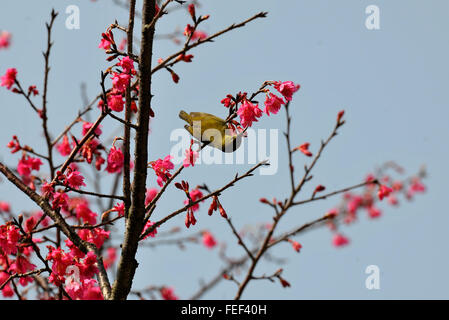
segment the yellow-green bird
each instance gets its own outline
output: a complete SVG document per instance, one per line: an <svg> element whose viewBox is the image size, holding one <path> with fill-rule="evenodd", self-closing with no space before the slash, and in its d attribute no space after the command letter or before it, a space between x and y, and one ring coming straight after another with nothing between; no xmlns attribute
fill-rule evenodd
<svg viewBox="0 0 449 320"><path fill-rule="evenodd" d="M182 110L178 113L180 118L188 123L188 124L183 127L197 140L214 147L222 151L230 153L233 152L239 148L241 144L243 135L246 130L243 131L238 134L230 135L226 121L214 115L201 112L194 112L188 113Z"/></svg>

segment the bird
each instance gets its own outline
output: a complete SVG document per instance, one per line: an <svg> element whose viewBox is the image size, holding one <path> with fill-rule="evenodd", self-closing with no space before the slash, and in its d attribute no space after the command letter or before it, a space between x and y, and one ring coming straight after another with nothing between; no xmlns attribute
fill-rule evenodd
<svg viewBox="0 0 449 320"><path fill-rule="evenodd" d="M236 134L230 135L226 121L212 114L200 112L192 112L188 113L183 110L181 110L178 117L187 122L187 123L184 127L194 138L201 142L218 149L226 153L231 153L237 150L241 146L242 138L246 131L246 129Z"/></svg>

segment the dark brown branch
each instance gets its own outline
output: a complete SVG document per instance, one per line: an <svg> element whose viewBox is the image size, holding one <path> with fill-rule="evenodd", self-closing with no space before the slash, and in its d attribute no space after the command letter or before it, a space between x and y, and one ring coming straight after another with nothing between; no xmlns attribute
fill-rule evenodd
<svg viewBox="0 0 449 320"><path fill-rule="evenodd" d="M372 181L368 181L355 185L341 189L325 194L321 196L315 197L317 196L312 195L312 197L308 199L295 202L294 201L291 206L300 205L314 201L327 199L329 197L343 193L347 192L351 190L355 189L371 184L376 184L378 183L377 179Z"/></svg>
<svg viewBox="0 0 449 320"><path fill-rule="evenodd" d="M130 129L127 125L124 128L124 158L123 181L123 192L124 198L125 216L128 216L129 210L131 206L131 193L130 170L130 163L131 159L130 152ZM129 3L129 21L127 31L127 52L129 56L133 55L133 42L135 11L135 0L131 0ZM126 90L125 97L126 101L125 112L125 122L130 123L131 121L131 105L132 101L131 96L131 88L129 84Z"/></svg>
<svg viewBox="0 0 449 320"><path fill-rule="evenodd" d="M248 248L239 234L236 230L229 217L226 217L226 219L233 233L236 237L238 241L238 244L241 245L249 257L250 259L254 261L254 257L250 250Z"/></svg>
<svg viewBox="0 0 449 320"><path fill-rule="evenodd" d="M81 194L98 197L102 198L106 198L122 200L123 202L124 198L125 197L116 195L110 194L112 195L103 194L95 192L82 190L78 189L75 189L68 186L64 186L66 189L67 190Z"/></svg>
<svg viewBox="0 0 449 320"><path fill-rule="evenodd" d="M292 158L292 150L291 145L290 136L291 118L289 114L289 106L290 102L286 102L288 103L285 106L286 114L287 128L285 133L284 134L286 138L289 166L289 172L290 176L291 188L292 192L295 188L294 173L294 168Z"/></svg>
<svg viewBox="0 0 449 320"><path fill-rule="evenodd" d="M149 119L152 114L151 105L151 68L153 45L154 27L148 28L155 15L155 0L143 0L142 16L142 26L141 45L139 71L139 98L138 103L139 107L138 116L138 127L135 139L135 161L133 185L132 184L131 207L126 222L126 228L122 248L121 256L118 265L117 277L113 286L111 298L114 300L125 300L131 289L133 278L138 264L135 258L138 247L139 237L143 229L143 223L145 215L145 201L148 155L148 139Z"/></svg>
<svg viewBox="0 0 449 320"><path fill-rule="evenodd" d="M50 23L46 23L47 33L47 49L45 53L43 53L45 61L44 74L44 80L42 96L42 113L41 111L42 124L48 152L48 161L50 169L50 175L53 180L55 173L55 168L53 162L52 151L53 147L52 142L48 128L47 106L48 76L50 70L49 63L49 59L51 48L53 44L51 41L51 33L54 22L58 14L53 8L51 14L51 18Z"/></svg>

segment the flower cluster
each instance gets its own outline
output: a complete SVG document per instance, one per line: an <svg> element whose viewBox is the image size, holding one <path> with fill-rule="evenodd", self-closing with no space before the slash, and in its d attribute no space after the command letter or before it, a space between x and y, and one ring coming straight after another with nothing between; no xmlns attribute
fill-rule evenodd
<svg viewBox="0 0 449 320"><path fill-rule="evenodd" d="M57 286L63 285L65 282L65 289L72 299L81 300L102 300L103 298L100 288L97 284L96 280L92 279L95 274L98 273L98 269L96 265L96 256L92 251L84 255L74 251L66 252L60 248L55 248L52 246L47 246L49 252L46 258L52 262L52 270L49 281Z"/></svg>
<svg viewBox="0 0 449 320"><path fill-rule="evenodd" d="M341 218L340 221L347 225L354 223L357 219L360 210L365 210L369 219L377 219L382 216L382 211L377 203L386 199L388 204L394 206L399 205L398 195L403 194L406 199L410 200L415 194L424 192L426 188L419 177L415 177L410 180L403 181L397 180L393 180L391 176L381 172L378 176L381 178L376 178L373 174L369 174L366 178L365 187L361 194L357 194L349 192L344 193L342 205L329 211L326 216L330 219L328 223L329 228L334 232L332 242L334 246L341 247L349 244L350 240L340 232L338 231L336 218Z"/></svg>
<svg viewBox="0 0 449 320"><path fill-rule="evenodd" d="M21 275L33 270L37 267L30 262L30 256L33 251L32 247L24 242L24 237L22 236L19 228L11 222L7 222L6 224L0 226L0 286L3 286L2 291L3 297L12 297L14 293L10 282L4 283L9 280L10 275ZM19 283L21 286L25 286L33 281L33 278L29 276L19 276ZM30 241L38 242L38 240L30 239ZM10 209L4 206L2 210L7 211L3 209Z"/></svg>
<svg viewBox="0 0 449 320"><path fill-rule="evenodd" d="M246 92L243 93L239 92L235 97L229 94L220 102L227 108L232 108L236 110L236 115L240 116L240 124L244 127L251 127L264 113L269 116L272 114L276 114L280 111L281 106L292 100L293 94L301 87L291 81L279 82L281 81L266 81L260 90L249 99ZM259 104L252 100L257 94L263 92L267 93L266 94L264 103L265 107L263 111L259 108ZM265 87L272 86L282 97L275 94ZM240 107L237 106L241 103Z"/></svg>
<svg viewBox="0 0 449 320"><path fill-rule="evenodd" d="M155 161L153 161L149 163L149 167L153 169L157 177L157 182L160 187L164 186L163 185L171 176L170 170L174 169L174 165L171 161L172 157L171 155L167 155L164 159L159 159Z"/></svg>

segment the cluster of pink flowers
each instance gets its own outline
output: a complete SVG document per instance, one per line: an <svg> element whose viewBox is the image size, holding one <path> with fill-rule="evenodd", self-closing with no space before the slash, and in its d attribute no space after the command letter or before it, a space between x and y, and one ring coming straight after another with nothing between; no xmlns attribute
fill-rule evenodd
<svg viewBox="0 0 449 320"><path fill-rule="evenodd" d="M27 155L24 154L20 160L19 160L17 168L18 173L23 177L26 177L30 176L32 170L38 171L40 170L40 166L43 165L42 161L38 158L31 157Z"/></svg>
<svg viewBox="0 0 449 320"><path fill-rule="evenodd" d="M0 252L2 253L0 256L0 287L8 280L10 275L19 274L23 274L33 270L37 267L30 262L30 256L33 250L31 246L22 244L23 238L18 228L10 222L5 223L7 224L0 225ZM10 283L3 285L2 294L5 297L12 297L14 294ZM19 283L21 286L25 286L33 281L33 278L29 276L24 276L19 278ZM37 242L40 240L32 239L32 241ZM3 211L10 208L3 207Z"/></svg>
<svg viewBox="0 0 449 320"><path fill-rule="evenodd" d="M381 201L386 199L389 204L395 206L399 205L398 194L403 193L406 199L410 199L416 193L420 193L425 191L425 187L419 178L414 178L409 183L408 190L404 186L405 182L397 181L391 182L390 176L384 176L378 180L371 174L366 177L366 187L362 194L359 195L348 192L343 195L344 205L338 209L332 209L326 214L330 219L342 215L342 222L347 225L356 221L359 210L364 209L370 219L376 219L382 216L382 210L376 204L376 200ZM333 219L327 224L334 233L332 241L333 245L337 247L341 247L350 243L349 239L337 231L337 227Z"/></svg>
<svg viewBox="0 0 449 320"><path fill-rule="evenodd" d="M248 99L246 92L242 93L238 93L235 97L229 94L220 102L227 108L232 107L241 102L241 106L237 110L237 114L240 118L240 122L243 127L250 127L265 113L269 116L272 114L276 114L280 111L281 106L292 100L292 97L295 92L299 90L300 86L290 81L281 82L279 81L269 81L265 82L265 86L271 86L281 94L283 98L269 91L269 89L264 89L263 92L266 92L265 105L264 112L260 109L258 104Z"/></svg>
<svg viewBox="0 0 449 320"><path fill-rule="evenodd" d="M95 225L97 221L97 213L94 212L90 209L88 201L85 199L81 199L81 200L76 206L74 212L75 210L76 217L77 219L91 225Z"/></svg>
<svg viewBox="0 0 449 320"><path fill-rule="evenodd" d="M159 159L155 161L150 162L149 165L154 171L157 177L157 182L160 187L162 187L165 182L171 177L170 170L174 169L174 165L171 161L172 157L171 155L167 155L164 159Z"/></svg>
<svg viewBox="0 0 449 320"><path fill-rule="evenodd" d="M67 277L70 270L74 272L70 282L65 285L65 289L72 299L81 300L102 300L103 298L99 287L96 280L92 279L98 271L96 264L96 257L94 253L90 252L86 254L71 250L69 253L60 248L55 248L51 246L47 246L49 252L47 256L47 260L52 262L52 270L49 281L57 286L62 285L66 282ZM69 268L73 265L73 269Z"/></svg>

